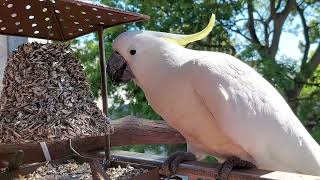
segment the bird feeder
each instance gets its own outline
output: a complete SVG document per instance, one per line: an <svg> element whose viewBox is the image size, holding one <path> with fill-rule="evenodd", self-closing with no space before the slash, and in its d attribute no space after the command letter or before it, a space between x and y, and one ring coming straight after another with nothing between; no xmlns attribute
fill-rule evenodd
<svg viewBox="0 0 320 180"><path fill-rule="evenodd" d="M0 0L0 34L5 35L20 36L38 38L50 40L60 41L64 42L93 32L98 32L100 62L101 84L101 90L103 109L104 114L107 115L108 113L107 109L108 105L107 100L107 84L105 55L105 51L103 33L104 29L115 26L128 23L145 21L149 19L149 17L145 15L125 11L99 4L94 4L86 1L70 0ZM106 134L105 145L105 157L108 162L110 159L110 136Z"/></svg>

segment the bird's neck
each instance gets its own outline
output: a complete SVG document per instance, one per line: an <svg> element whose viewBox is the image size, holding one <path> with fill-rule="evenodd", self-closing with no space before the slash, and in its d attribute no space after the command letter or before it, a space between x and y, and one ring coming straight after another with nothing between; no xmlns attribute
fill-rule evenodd
<svg viewBox="0 0 320 180"><path fill-rule="evenodd" d="M187 60L188 59L184 57L186 53L182 51L187 51L189 50L183 48L179 48L171 49L165 48L160 50L158 54L149 55L149 57L156 58L148 60L148 63L144 63L144 65L143 70L138 72L137 77L136 77L139 85L140 85L142 89L149 91L153 91L155 89L159 87L159 85L166 86L167 83L169 79L176 78L180 68Z"/></svg>

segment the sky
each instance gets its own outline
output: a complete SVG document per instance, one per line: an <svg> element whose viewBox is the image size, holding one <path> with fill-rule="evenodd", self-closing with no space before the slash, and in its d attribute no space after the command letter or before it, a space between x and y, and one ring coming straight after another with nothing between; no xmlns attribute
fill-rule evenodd
<svg viewBox="0 0 320 180"><path fill-rule="evenodd" d="M302 56L302 54L299 48L299 41L303 41L303 37L302 34L300 34L296 35L288 32L283 32L280 39L279 50L278 56L286 56L292 59L296 59L299 60ZM34 38L29 38L29 42L38 41L38 42L47 43L47 40L40 39ZM85 36L80 38L80 42L84 42L82 41L91 37L91 35L87 35Z"/></svg>
<svg viewBox="0 0 320 180"><path fill-rule="evenodd" d="M283 56L283 55L299 62L302 58L303 57L303 53L299 48L299 44L300 42L305 43L304 36L301 25L301 21L299 17L297 15L292 22L290 24L286 21L284 25L283 32L281 35L280 40L279 47L279 51L277 55L277 58ZM313 43L315 44L311 44L309 53L310 52L315 51L317 47L317 43ZM293 28L291 27L301 27L299 28L295 28L293 29L297 32L295 34L291 32L287 32L286 29L288 29L289 26L292 30Z"/></svg>
<svg viewBox="0 0 320 180"><path fill-rule="evenodd" d="M293 59L301 59L302 55L302 54L299 48L299 41L303 41L303 37L300 33L298 36L291 33L285 32L281 35L279 47L279 52L278 56L284 55Z"/></svg>
<svg viewBox="0 0 320 180"><path fill-rule="evenodd" d="M293 60L297 61L299 64L299 62L303 55L300 49L299 48L299 42L304 42L304 36L303 38L302 28L298 28L294 30L299 31L294 34L291 32L283 31L281 36L279 46L279 50L277 55L277 59L283 59L280 57L286 57ZM301 23L300 19L297 15L291 22L286 21L284 25L284 29L286 29L286 27L290 27L291 29ZM82 42L85 40L93 38L93 34L90 34L79 38L80 42L79 47L83 47L84 44ZM44 43L48 42L45 40L41 40L33 38L30 38L29 41L40 41ZM241 42L243 38L236 36L237 37L236 39ZM311 46L311 50L314 50L316 47L316 45L312 45L314 46ZM91 1L98 2L98 0L89 0ZM239 15L240 19L243 15ZM234 17L237 18L239 17Z"/></svg>
<svg viewBox="0 0 320 180"><path fill-rule="evenodd" d="M280 39L279 50L277 57L278 58L282 56L288 57L295 60L300 60L302 56L302 53L299 48L299 42L302 41L302 43L304 38L302 32L297 33L297 35L289 32L283 31L283 32ZM284 27L289 26L295 27L296 25L301 23L299 18L294 18L292 22L289 24L286 20ZM93 38L92 34L79 38L80 42L80 43L87 39ZM44 43L48 42L45 40L41 40L33 38L30 38L29 42L30 41L40 41ZM83 0L81 1L85 1L97 3L100 0ZM239 15L240 19L243 15ZM311 49L315 49L315 47L311 47ZM82 47L82 44L79 44L80 47Z"/></svg>

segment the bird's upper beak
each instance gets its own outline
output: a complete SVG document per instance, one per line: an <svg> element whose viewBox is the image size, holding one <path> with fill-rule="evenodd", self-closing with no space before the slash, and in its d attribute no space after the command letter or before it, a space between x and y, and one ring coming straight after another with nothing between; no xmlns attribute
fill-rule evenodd
<svg viewBox="0 0 320 180"><path fill-rule="evenodd" d="M135 78L129 66L125 60L119 53L115 52L114 51L108 61L107 67L107 71L108 75L112 82L116 83L127 82Z"/></svg>

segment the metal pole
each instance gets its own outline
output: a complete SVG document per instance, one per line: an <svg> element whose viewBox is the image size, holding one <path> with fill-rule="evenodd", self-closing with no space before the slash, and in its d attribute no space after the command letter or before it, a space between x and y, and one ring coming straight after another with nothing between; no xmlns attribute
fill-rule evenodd
<svg viewBox="0 0 320 180"><path fill-rule="evenodd" d="M103 28L101 25L98 30L99 45L100 61L101 80L101 91L103 108L103 112L104 112L107 117L108 115L108 111L107 92L107 81L106 70L105 51L103 33ZM110 158L110 136L109 134L105 136L105 159L108 167L109 164Z"/></svg>

